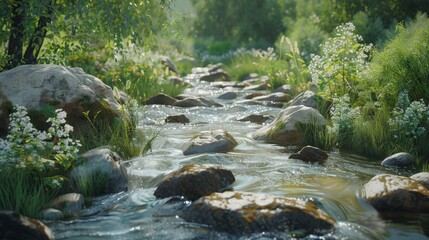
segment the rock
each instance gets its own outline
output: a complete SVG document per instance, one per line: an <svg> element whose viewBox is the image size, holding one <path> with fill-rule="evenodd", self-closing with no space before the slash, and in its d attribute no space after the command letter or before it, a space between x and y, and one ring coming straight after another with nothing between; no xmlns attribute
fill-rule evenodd
<svg viewBox="0 0 429 240"><path fill-rule="evenodd" d="M80 183L86 183L89 187L94 189L94 193L98 195L116 193L124 191L127 191L128 180L126 167L121 162L121 158L114 152L109 149L103 148L98 148L89 151L81 155L78 160L75 167L70 174L70 179L78 192L85 191Z"/></svg>
<svg viewBox="0 0 429 240"><path fill-rule="evenodd" d="M64 215L66 218L75 217L79 216L80 211L83 209L84 205L84 199L83 195L76 193L68 193L59 196L53 200L50 204L50 207L56 209L60 210Z"/></svg>
<svg viewBox="0 0 429 240"><path fill-rule="evenodd" d="M244 96L245 99L252 99L259 96L264 96L265 94L261 92L252 92L254 93L250 93Z"/></svg>
<svg viewBox="0 0 429 240"><path fill-rule="evenodd" d="M167 175L158 186L154 193L155 196L159 198L163 198L175 196L183 196L190 200L195 200L203 196L209 195L214 192L222 191L224 190L235 181L235 179L231 171L218 167L207 165L188 165Z"/></svg>
<svg viewBox="0 0 429 240"><path fill-rule="evenodd" d="M280 102L287 102L291 100L291 96L287 94L279 92L275 93L273 93L266 95L260 96L253 98L253 100L262 101Z"/></svg>
<svg viewBox="0 0 429 240"><path fill-rule="evenodd" d="M232 100L237 98L237 93L233 92L226 92L222 94L217 97L219 99L228 100Z"/></svg>
<svg viewBox="0 0 429 240"><path fill-rule="evenodd" d="M275 93L279 92L287 94L291 96L293 95L293 91L291 85L287 84L285 85L283 85L279 87L274 90L273 89L273 93Z"/></svg>
<svg viewBox="0 0 429 240"><path fill-rule="evenodd" d="M269 121L272 121L274 117L270 115L264 115L253 114L246 116L237 118L237 121L252 122L252 123L261 124L265 123Z"/></svg>
<svg viewBox="0 0 429 240"><path fill-rule="evenodd" d="M26 217L15 212L9 211L0 211L0 239L5 240L46 240L53 239L52 231L43 223L40 221Z"/></svg>
<svg viewBox="0 0 429 240"><path fill-rule="evenodd" d="M231 151L234 147L238 145L235 139L228 133L220 129L216 130L210 131L203 131L199 133L184 146L183 154L187 155L201 153L211 153L226 152Z"/></svg>
<svg viewBox="0 0 429 240"><path fill-rule="evenodd" d="M208 196L203 197L194 202L187 208L183 212L180 216L187 221L192 222L209 225L220 231L225 231L238 234L245 233L273 231L293 231L295 230L304 231L308 234L318 234L333 228L335 221L319 209L314 204L299 199L276 197L258 193L231 191L220 193L214 193Z"/></svg>
<svg viewBox="0 0 429 240"><path fill-rule="evenodd" d="M269 79L269 77L267 76L260 76L262 77L249 78L241 82L246 86L256 85L263 84L267 84Z"/></svg>
<svg viewBox="0 0 429 240"><path fill-rule="evenodd" d="M41 214L43 220L52 221L63 220L64 218L64 214L60 210L52 208L48 208L48 209L43 210Z"/></svg>
<svg viewBox="0 0 429 240"><path fill-rule="evenodd" d="M173 83L173 85L177 86L192 87L192 85L190 83L186 82L181 78L177 76L170 76L169 75L168 80Z"/></svg>
<svg viewBox="0 0 429 240"><path fill-rule="evenodd" d="M364 186L364 191L366 199L373 207L379 211L401 211L424 212L429 212L429 190L418 182L410 178L388 174L382 174L374 177L367 183Z"/></svg>
<svg viewBox="0 0 429 240"><path fill-rule="evenodd" d="M174 103L173 106L184 107L199 107L197 106L206 107L222 107L222 105L215 102L211 100L204 98L200 97L194 98L196 97L191 97L180 100L179 100Z"/></svg>
<svg viewBox="0 0 429 240"><path fill-rule="evenodd" d="M263 84L251 85L247 86L243 88L243 91L251 91L268 90L269 88L269 84L267 83L261 83Z"/></svg>
<svg viewBox="0 0 429 240"><path fill-rule="evenodd" d="M221 88L225 90L223 91L226 91L226 89L230 89L239 90L245 87L244 86L242 83L232 82L220 81L216 81L218 82L212 82L210 85L217 88Z"/></svg>
<svg viewBox="0 0 429 240"><path fill-rule="evenodd" d="M270 124L261 128L253 133L252 135L254 139L264 141L269 143L273 143L284 146L301 146L303 141L304 133L300 126L310 124L316 127L322 128L326 126L326 121L322 115L316 110L312 108L301 105L302 106L292 106L282 110L279 117L278 117Z"/></svg>
<svg viewBox="0 0 429 240"><path fill-rule="evenodd" d="M147 105L173 105L176 103L177 99L174 98L163 93L159 93L161 94L158 94L149 98L145 103Z"/></svg>
<svg viewBox="0 0 429 240"><path fill-rule="evenodd" d="M213 72L209 72L199 77L201 81L212 82L220 80L225 81L230 81L231 79L229 75L224 70L220 69L216 70L218 71Z"/></svg>
<svg viewBox="0 0 429 240"><path fill-rule="evenodd" d="M308 162L315 163L313 162L323 163L327 160L328 156L328 154L324 151L316 147L310 146L305 146L297 153L292 154L288 157L291 159L299 159Z"/></svg>
<svg viewBox="0 0 429 240"><path fill-rule="evenodd" d="M421 172L416 174L415 174L410 177L411 179L415 180L424 186L428 189L429 189L429 172Z"/></svg>
<svg viewBox="0 0 429 240"><path fill-rule="evenodd" d="M413 165L414 161L414 157L410 154L405 152L401 152L392 155L384 159L381 163L382 166L389 166L404 167Z"/></svg>
<svg viewBox="0 0 429 240"><path fill-rule="evenodd" d="M183 114L181 115L177 115L169 116L165 119L165 123L180 123L185 124L190 122L188 118L184 115Z"/></svg>
<svg viewBox="0 0 429 240"><path fill-rule="evenodd" d="M167 67L168 67L169 70L175 72L176 74L180 74L180 72L176 66L170 58L166 56L161 56L161 62Z"/></svg>
<svg viewBox="0 0 429 240"><path fill-rule="evenodd" d="M6 111L7 101L14 105L18 105L26 107L32 115L36 115L30 117L34 122L35 127L42 129L47 128L46 121L47 118L46 109L63 109L67 114L67 122L75 128L82 128L89 126L89 122L81 112L89 112L92 116L98 113L97 120L112 122L118 117L123 115L119 109L120 105L115 97L114 93L110 87L97 78L86 73L80 68L71 68L50 64L37 64L33 65L23 65L0 73L0 107L0 117L2 112ZM2 118L1 122L2 131L7 130L8 120ZM0 135L5 135L5 132L0 132ZM38 112L37 118L35 111Z"/></svg>
<svg viewBox="0 0 429 240"><path fill-rule="evenodd" d="M216 64L212 64L207 66L208 70L208 72L217 72L218 70L222 70L223 65L222 63L218 63Z"/></svg>
<svg viewBox="0 0 429 240"><path fill-rule="evenodd" d="M290 103L289 106L297 106L302 105L313 108L317 110L322 114L325 115L328 113L330 108L332 104L332 102L325 100L322 96L318 95L311 91L306 91L302 93L301 93L294 98Z"/></svg>
<svg viewBox="0 0 429 240"><path fill-rule="evenodd" d="M253 105L257 105L268 106L273 107L282 108L284 104L283 103L267 101L260 101L252 99L247 99L249 100L244 100L236 101L235 104Z"/></svg>

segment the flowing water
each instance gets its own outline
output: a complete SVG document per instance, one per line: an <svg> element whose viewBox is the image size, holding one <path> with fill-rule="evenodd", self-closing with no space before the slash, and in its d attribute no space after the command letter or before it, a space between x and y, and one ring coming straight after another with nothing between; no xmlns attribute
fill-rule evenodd
<svg viewBox="0 0 429 240"><path fill-rule="evenodd" d="M185 108L155 105L142 108L139 126L147 133L158 133L150 154L130 160L128 164L128 171L130 178L129 191L94 199L92 206L84 210L80 218L68 221L48 222L56 239L218 239L288 239L300 233L265 232L239 236L215 231L208 226L186 222L177 216L179 211L191 203L179 197L164 199L156 199L153 195L157 183L166 174L188 164L216 164L232 171L237 179L233 186L234 190L265 193L277 196L302 198L311 201L337 221L336 227L324 236L306 236L305 239L429 239L429 214L401 214L395 213L383 218L363 198L362 186L375 175L383 173L391 173L410 176L412 171L398 171L381 167L378 161L370 161L362 157L351 155L344 155L338 152L330 152L328 160L324 165L314 164L310 165L300 160L288 159L290 153L283 147L252 140L251 133L262 126L257 124L235 121L237 117L253 114L269 114L277 117L281 109L264 106L246 105L237 105L231 100L220 100L215 98L223 91L213 87L208 83L199 83L193 80L194 87L187 90L187 94L211 98L224 105L224 107L208 108L201 107ZM197 133L204 130L214 130L219 128L227 131L235 137L239 144L232 152L219 154L204 154L184 156L181 150L182 146ZM190 120L191 124L164 124L163 121L168 115L185 114ZM245 94L237 90L240 99Z"/></svg>

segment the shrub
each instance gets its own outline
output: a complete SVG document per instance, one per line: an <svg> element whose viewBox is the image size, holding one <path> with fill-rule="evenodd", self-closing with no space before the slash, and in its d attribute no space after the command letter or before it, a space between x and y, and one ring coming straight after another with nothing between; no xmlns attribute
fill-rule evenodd
<svg viewBox="0 0 429 240"><path fill-rule="evenodd" d="M411 101L418 101L422 98L425 102L429 102L429 69L428 65L429 59L429 19L425 16L424 21L420 19L419 27L410 32L402 25L397 26L398 36L388 43L383 50L374 54L373 60L370 65L370 69L365 78L374 93L376 93L379 100L392 110L397 102L397 97L402 90L407 90Z"/></svg>
<svg viewBox="0 0 429 240"><path fill-rule="evenodd" d="M354 33L356 29L352 23L347 23L337 27L334 32L335 36L330 38L322 46L322 55L313 55L309 65L309 69L313 82L319 86L320 90L325 91L328 96L333 94L344 95L346 93L353 97L358 94L357 85L360 83L361 75L367 66L367 60L371 45L366 45L359 43L362 39L362 37Z"/></svg>

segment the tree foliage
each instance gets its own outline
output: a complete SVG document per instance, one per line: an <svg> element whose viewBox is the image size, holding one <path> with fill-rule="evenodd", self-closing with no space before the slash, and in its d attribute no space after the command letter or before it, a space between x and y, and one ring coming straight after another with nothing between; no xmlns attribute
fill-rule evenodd
<svg viewBox="0 0 429 240"><path fill-rule="evenodd" d="M107 43L115 43L118 48L125 37L133 41L144 41L146 37L160 28L163 21L164 8L169 0L149 0L145 1L135 0L94 0L90 1L81 0L7 0L0 5L0 28L3 33L0 37L0 43L4 46L6 58L0 63L6 68L11 68L21 64L29 64L37 62L45 45L56 41L56 48L68 48L74 44L84 47L92 44Z"/></svg>
<svg viewBox="0 0 429 240"><path fill-rule="evenodd" d="M240 0L206 0L202 1L192 0L198 16L197 20L194 25L197 36L204 37L211 37L217 40L233 39L241 43L248 44L262 42L273 44L277 37L284 29L281 21L282 17L281 6L283 1L273 0L258 1Z"/></svg>

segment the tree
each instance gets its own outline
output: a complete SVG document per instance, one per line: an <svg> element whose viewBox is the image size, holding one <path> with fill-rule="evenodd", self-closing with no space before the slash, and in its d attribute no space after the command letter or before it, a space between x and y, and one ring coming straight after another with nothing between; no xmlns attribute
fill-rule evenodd
<svg viewBox="0 0 429 240"><path fill-rule="evenodd" d="M3 63L5 69L9 69L19 65L37 63L45 43L47 39L64 39L68 41L77 41L83 46L87 46L91 41L99 42L103 40L107 42L113 41L119 48L123 38L129 38L134 42L143 42L145 38L160 28L164 20L165 8L171 0L149 0L145 1L137 0L20 0L6 0L0 6L0 28L2 32L0 42L4 47L6 57Z"/></svg>
<svg viewBox="0 0 429 240"><path fill-rule="evenodd" d="M197 35L201 37L211 37L218 40L232 39L245 44L254 43L260 41L273 44L279 34L283 31L281 6L280 1L276 0L253 1L245 0L206 0L202 1L194 0L191 2L194 4L198 18L194 25Z"/></svg>

